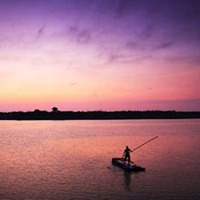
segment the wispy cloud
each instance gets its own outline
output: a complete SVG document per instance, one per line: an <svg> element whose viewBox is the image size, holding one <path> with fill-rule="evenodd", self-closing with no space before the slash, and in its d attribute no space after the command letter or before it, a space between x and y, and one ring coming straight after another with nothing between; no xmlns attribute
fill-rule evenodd
<svg viewBox="0 0 200 200"><path fill-rule="evenodd" d="M159 44L153 47L154 50L159 50L168 48L174 45L174 42L170 41L168 42L162 42Z"/></svg>
<svg viewBox="0 0 200 200"><path fill-rule="evenodd" d="M140 43L142 42L134 41L128 41L125 46L126 47L131 50L145 50L145 48L144 44Z"/></svg>
<svg viewBox="0 0 200 200"><path fill-rule="evenodd" d="M161 59L165 60L163 61L170 62L168 61L172 62L177 65L178 63L182 63L195 67L197 66L198 68L200 63L200 55L191 55L193 56L189 55L167 55ZM199 72L200 72L200 68L199 67Z"/></svg>
<svg viewBox="0 0 200 200"><path fill-rule="evenodd" d="M78 82L72 82L68 85L70 85L70 87L74 87L74 86L78 85Z"/></svg>
<svg viewBox="0 0 200 200"><path fill-rule="evenodd" d="M37 38L36 36L37 39L41 37L43 34L46 27L44 24L43 26L38 29L37 34Z"/></svg>
<svg viewBox="0 0 200 200"><path fill-rule="evenodd" d="M23 85L31 85L32 89L37 90L36 84L45 83L45 89L40 91L44 94L47 88L51 95L57 97L52 91L52 86L60 97L66 92L64 102L70 95L67 89L80 99L79 92L86 91L91 94L98 91L99 95L107 98L115 98L120 102L122 98L133 99L163 98L168 98L173 92L179 98L199 98L198 94L200 54L200 24L199 15L200 1L194 0L185 0L181 3L177 0L170 1L148 0L73 0L39 1L11 0L12 4L7 1L0 1L0 76L3 77L10 70L15 78L15 83L19 88L19 83L22 79ZM7 99L7 90L12 87L7 77L6 85L1 84L1 91L5 91L3 98ZM27 87L26 93L32 90ZM191 88L194 92L190 97ZM122 96L115 96L118 92ZM153 97L146 93L152 93ZM127 87L129 91L124 92ZM181 83L184 82L184 89ZM88 98L88 103L92 100ZM155 87L159 86L160 90Z"/></svg>
<svg viewBox="0 0 200 200"><path fill-rule="evenodd" d="M77 26L70 26L65 34L67 34L68 37L68 34L71 39L72 40L77 42L78 43L82 44L86 44L92 41L92 33L90 29L87 29L81 28Z"/></svg>
<svg viewBox="0 0 200 200"><path fill-rule="evenodd" d="M91 33L89 30L82 30L78 33L77 37L77 41L80 43L86 43L90 42L92 38Z"/></svg>
<svg viewBox="0 0 200 200"><path fill-rule="evenodd" d="M138 37L143 40L147 40L153 36L154 28L153 29L153 24L152 23L146 26L144 26L144 29L140 32Z"/></svg>

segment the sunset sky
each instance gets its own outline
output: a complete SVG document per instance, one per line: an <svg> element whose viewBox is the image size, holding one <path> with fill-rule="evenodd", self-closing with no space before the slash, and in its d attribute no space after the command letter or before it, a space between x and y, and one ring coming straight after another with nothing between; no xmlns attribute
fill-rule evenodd
<svg viewBox="0 0 200 200"><path fill-rule="evenodd" d="M200 111L200 0L194 0L60 0L0 0L0 108L0 112L13 111L27 111L36 109L49 110L54 106L62 110L86 111L91 110L158 110Z"/></svg>

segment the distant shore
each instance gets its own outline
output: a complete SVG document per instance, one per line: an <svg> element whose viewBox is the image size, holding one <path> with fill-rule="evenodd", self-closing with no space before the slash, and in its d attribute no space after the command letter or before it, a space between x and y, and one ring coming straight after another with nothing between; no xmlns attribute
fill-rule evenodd
<svg viewBox="0 0 200 200"><path fill-rule="evenodd" d="M51 111L52 112L36 110L34 111L24 112L20 111L16 112L0 112L0 120L114 120L141 119L191 119L200 118L200 111L196 112L192 111L192 112L170 111L75 111L55 111L57 112Z"/></svg>

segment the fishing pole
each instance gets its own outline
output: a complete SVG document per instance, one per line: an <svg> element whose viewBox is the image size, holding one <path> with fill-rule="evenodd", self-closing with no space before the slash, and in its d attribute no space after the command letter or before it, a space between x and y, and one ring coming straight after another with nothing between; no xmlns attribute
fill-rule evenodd
<svg viewBox="0 0 200 200"><path fill-rule="evenodd" d="M150 142L158 138L158 136L157 136L155 137L154 137L151 139L145 142L132 150L130 151L132 152L140 148ZM106 168L109 168L113 165L110 165ZM129 162L134 163L132 161ZM123 158L122 159L123 161Z"/></svg>
<svg viewBox="0 0 200 200"><path fill-rule="evenodd" d="M156 139L157 138L159 137L157 136L153 138L140 145L139 146L132 150L130 151L132 152L136 150L150 142Z"/></svg>

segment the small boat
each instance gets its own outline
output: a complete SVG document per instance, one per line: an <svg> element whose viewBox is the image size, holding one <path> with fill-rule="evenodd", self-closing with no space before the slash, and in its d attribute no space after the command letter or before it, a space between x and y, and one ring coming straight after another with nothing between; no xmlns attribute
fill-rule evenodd
<svg viewBox="0 0 200 200"><path fill-rule="evenodd" d="M134 172L145 171L145 168L142 167L134 164L131 160L131 163L130 164L123 162L125 161L121 158L112 158L112 164L121 168L125 170L125 171Z"/></svg>

